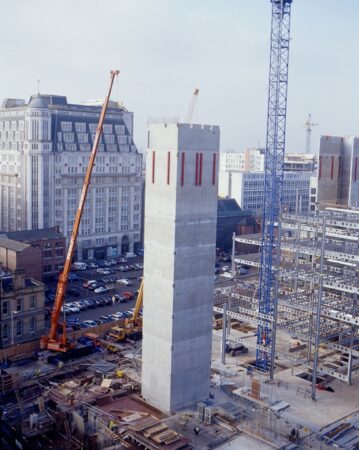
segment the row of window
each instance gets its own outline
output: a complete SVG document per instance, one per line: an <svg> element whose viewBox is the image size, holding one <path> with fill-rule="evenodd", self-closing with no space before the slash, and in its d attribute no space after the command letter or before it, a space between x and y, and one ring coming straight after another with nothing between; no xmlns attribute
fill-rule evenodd
<svg viewBox="0 0 359 450"><path fill-rule="evenodd" d="M17 338L21 337L23 334L23 321L21 320L17 320L14 325L14 331L13 329L14 334ZM7 341L10 340L11 334L11 332L9 324L2 324L2 331L1 336L3 341ZM36 320L35 318L31 318L29 324L29 334L35 334L36 332Z"/></svg>
<svg viewBox="0 0 359 450"><path fill-rule="evenodd" d="M22 298L18 298L17 300L16 298L15 309L11 312L10 309L9 300L3 301L1 302L2 308L2 315L5 316L11 313L12 312L22 312L23 310L23 300ZM36 295L31 295L30 298L29 309L32 310L36 308Z"/></svg>
<svg viewBox="0 0 359 450"><path fill-rule="evenodd" d="M61 121L61 130L64 132L69 132L73 131L73 122ZM81 122L74 122L76 132L83 133L87 131L87 123ZM113 134L113 125L107 124L103 124L103 134ZM125 132L125 125L116 125L114 126L116 134L123 135ZM97 128L98 124L96 123L88 123L88 130L92 133L96 133Z"/></svg>

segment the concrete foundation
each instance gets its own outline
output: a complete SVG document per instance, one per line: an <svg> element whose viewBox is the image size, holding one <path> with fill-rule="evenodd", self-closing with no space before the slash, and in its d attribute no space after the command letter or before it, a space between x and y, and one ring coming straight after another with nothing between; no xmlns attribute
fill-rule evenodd
<svg viewBox="0 0 359 450"><path fill-rule="evenodd" d="M167 413L179 410L207 398L209 391L211 352L213 292L216 232L218 160L220 131L218 127L171 123L167 124L162 123L149 125L149 139L147 156L144 275L145 282L144 295L143 359L142 376L142 395L150 403Z"/></svg>

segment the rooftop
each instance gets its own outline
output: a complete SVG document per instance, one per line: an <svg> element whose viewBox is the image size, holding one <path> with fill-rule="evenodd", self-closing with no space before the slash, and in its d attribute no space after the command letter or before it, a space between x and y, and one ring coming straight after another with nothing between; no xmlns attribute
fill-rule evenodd
<svg viewBox="0 0 359 450"><path fill-rule="evenodd" d="M45 228L43 229L38 229L17 231L5 232L0 232L0 238L4 237L4 238L17 240L18 241L24 241L28 242L37 241L43 239L64 239L64 235L55 228Z"/></svg>
<svg viewBox="0 0 359 450"><path fill-rule="evenodd" d="M31 246L28 244L3 237L3 235L0 235L0 247L3 248L17 252L21 252Z"/></svg>

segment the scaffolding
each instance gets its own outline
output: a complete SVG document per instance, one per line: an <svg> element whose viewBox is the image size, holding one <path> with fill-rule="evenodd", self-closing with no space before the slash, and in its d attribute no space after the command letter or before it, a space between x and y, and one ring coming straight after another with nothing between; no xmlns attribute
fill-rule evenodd
<svg viewBox="0 0 359 450"><path fill-rule="evenodd" d="M334 378L351 384L352 378L359 370L359 317L358 304L359 282L358 274L359 264L359 212L351 210L337 210L329 208L314 215L282 213L281 218L281 259L278 274L278 308L276 322L276 328L287 335L289 340L294 338L306 344L306 355L304 365L311 377L312 387L311 395L315 400L318 374ZM235 277L232 282L217 286L215 292L215 313L223 312L222 305L230 299L230 307L227 313L229 317L256 327L275 319L261 312L256 294L258 287L258 276ZM259 253L235 256L235 263L260 268L262 244L261 234L234 237L234 241L259 246ZM251 332L243 336L230 338L263 352L270 350L258 341L256 333ZM276 356L286 357L281 353L276 351Z"/></svg>

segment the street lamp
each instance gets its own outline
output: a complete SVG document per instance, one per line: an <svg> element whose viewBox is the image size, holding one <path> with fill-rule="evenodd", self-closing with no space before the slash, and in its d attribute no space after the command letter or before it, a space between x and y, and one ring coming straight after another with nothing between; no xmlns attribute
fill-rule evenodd
<svg viewBox="0 0 359 450"><path fill-rule="evenodd" d="M17 311L12 311L11 314L11 344L13 347L14 343L14 314L16 314L19 312Z"/></svg>

